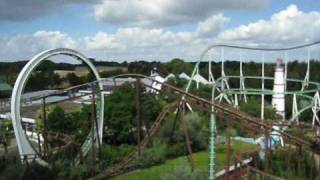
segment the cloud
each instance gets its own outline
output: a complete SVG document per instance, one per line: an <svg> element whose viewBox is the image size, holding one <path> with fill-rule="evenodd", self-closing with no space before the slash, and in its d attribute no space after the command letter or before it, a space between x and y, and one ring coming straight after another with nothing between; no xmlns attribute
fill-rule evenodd
<svg viewBox="0 0 320 180"><path fill-rule="evenodd" d="M176 57L183 57L189 59L196 58L200 50L204 48L204 42L206 38L219 33L223 28L224 24L228 22L228 18L220 14L212 16L198 24L194 31L190 31L174 32L160 28L144 28L140 27L120 28L115 33L99 32L92 36L74 38L67 34L57 31L38 31L30 35L22 35L6 38L0 38L0 55L1 59L8 59L13 57L17 59L29 57L45 49L63 47L76 49L93 57L113 57L113 59L158 59L168 59Z"/></svg>
<svg viewBox="0 0 320 180"><path fill-rule="evenodd" d="M47 15L56 11L61 11L61 9L67 6L77 4L93 4L98 2L98 0L0 0L0 20L13 21L19 21L31 19L41 16Z"/></svg>
<svg viewBox="0 0 320 180"><path fill-rule="evenodd" d="M94 6L94 14L97 21L115 24L126 24L132 26L167 26L188 23L198 21L218 12L226 10L250 10L259 9L263 7L267 4L268 0L262 0L258 1L254 0L226 0L222 1L210 0L203 0L199 1L189 0L174 0L176 1L168 0L112 0L114 1L107 0L102 0L102 2Z"/></svg>
<svg viewBox="0 0 320 180"><path fill-rule="evenodd" d="M290 5L285 9L272 15L268 20L260 20L231 29L224 30L225 26L231 19L220 13L210 16L197 24L193 30L176 32L163 28L135 27L119 28L114 33L102 32L98 32L92 36L80 37L76 38L62 32L56 31L40 31L27 35L21 35L10 37L0 37L0 54L1 60L16 60L29 58L45 49L62 47L73 48L91 57L116 60L136 60L140 59L149 60L168 60L175 57L179 57L189 60L194 60L198 59L200 54L207 46L219 43L248 46L253 46L286 47L313 41L320 39L320 37L316 32L320 32L320 12L303 12L294 5Z"/></svg>
<svg viewBox="0 0 320 180"><path fill-rule="evenodd" d="M141 26L154 26L173 25L198 21L218 12L221 12L225 10L251 10L264 8L269 0L226 0L222 1L212 0L203 0L199 1L189 0L138 0L0 0L0 21L21 21L28 20L62 11L65 8L69 6L82 4L93 7L94 12L92 13L97 21L115 24Z"/></svg>
<svg viewBox="0 0 320 180"><path fill-rule="evenodd" d="M320 12L308 12L308 13L300 11L296 5L289 5L286 9L272 15L269 20L262 20L238 27L233 29L227 30L223 32L218 36L217 41L224 42L233 42L254 44L267 45L281 45L290 46L290 44L296 43L300 44L303 43L312 42L320 39L319 31L320 31Z"/></svg>
<svg viewBox="0 0 320 180"><path fill-rule="evenodd" d="M31 35L20 35L9 38L4 37L0 38L0 45L1 49L0 54L1 59L12 60L11 58L23 58L21 59L29 58L36 53L48 49L59 47L75 48L76 44L75 40L65 34L58 31L38 31Z"/></svg>
<svg viewBox="0 0 320 180"><path fill-rule="evenodd" d="M210 17L204 21L199 23L198 26L196 33L200 36L210 36L212 37L216 35L223 29L225 24L230 21L230 19L224 16L221 13L217 15L214 15Z"/></svg>

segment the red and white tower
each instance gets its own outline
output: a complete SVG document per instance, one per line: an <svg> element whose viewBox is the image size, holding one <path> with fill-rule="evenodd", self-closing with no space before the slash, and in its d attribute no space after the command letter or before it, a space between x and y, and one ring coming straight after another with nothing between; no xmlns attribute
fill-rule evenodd
<svg viewBox="0 0 320 180"><path fill-rule="evenodd" d="M281 115L283 118L284 120L285 116L285 93L284 95L285 89L285 80L283 63L283 59L279 58L278 57L275 70L274 77L273 95L272 98L272 105L275 109L277 114Z"/></svg>

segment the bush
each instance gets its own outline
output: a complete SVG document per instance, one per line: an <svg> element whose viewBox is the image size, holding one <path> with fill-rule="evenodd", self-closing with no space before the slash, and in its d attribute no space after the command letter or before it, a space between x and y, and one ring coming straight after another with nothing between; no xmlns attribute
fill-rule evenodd
<svg viewBox="0 0 320 180"><path fill-rule="evenodd" d="M55 179L55 175L52 170L45 166L39 164L35 161L31 163L30 162L29 167L27 165L23 165L24 167L24 171L19 171L22 172L17 174L23 175L23 179L44 179L48 180ZM17 169L13 170L17 173Z"/></svg>
<svg viewBox="0 0 320 180"><path fill-rule="evenodd" d="M86 179L89 175L89 170L91 169L84 165L72 166L70 162L67 160L58 160L56 164L55 169L57 172L57 178L55 179L59 179L63 180L66 179L71 180L75 180Z"/></svg>
<svg viewBox="0 0 320 180"><path fill-rule="evenodd" d="M206 149L208 145L209 139L209 133L208 124L205 122L208 122L208 118L200 115L199 113L193 112L192 113L188 113L185 117L185 121L186 121L188 126L189 134L191 141L192 150L195 152L197 152ZM183 131L182 127L181 130Z"/></svg>
<svg viewBox="0 0 320 180"><path fill-rule="evenodd" d="M129 145L125 144L123 144L119 146L105 145L104 144L101 148L101 158L107 166L111 164L114 164L120 161L132 151L134 150L134 146Z"/></svg>
<svg viewBox="0 0 320 180"><path fill-rule="evenodd" d="M297 175L298 169L297 170L298 156L297 152L295 149L291 149L291 151L288 151L288 149L282 148L270 154L270 159L269 163L272 163L272 166L270 166L270 173L275 175L277 176L290 178L292 179L298 177ZM316 176L317 171L316 168L315 159L313 159L311 155L308 151L302 150L301 159L301 173L299 177L300 178L311 179L311 178ZM287 164L287 158L289 158L290 156L290 164L289 171L286 169L288 169ZM260 165L263 170L263 168L264 164L262 162ZM312 170L313 174L310 173Z"/></svg>
<svg viewBox="0 0 320 180"><path fill-rule="evenodd" d="M19 163L21 162L12 162L3 160L0 164L0 180L5 180L18 179L22 179L24 167ZM22 173L17 173L17 172L21 172Z"/></svg>
<svg viewBox="0 0 320 180"><path fill-rule="evenodd" d="M185 155L186 154L186 150L185 143L183 142L179 142L181 143L176 143L168 145L167 147L167 151L166 155L168 158L172 158Z"/></svg>
<svg viewBox="0 0 320 180"><path fill-rule="evenodd" d="M146 168L155 165L165 162L166 158L166 154L167 146L163 143L159 141L155 141L152 147L145 150L138 159L133 162L134 165L140 168Z"/></svg>

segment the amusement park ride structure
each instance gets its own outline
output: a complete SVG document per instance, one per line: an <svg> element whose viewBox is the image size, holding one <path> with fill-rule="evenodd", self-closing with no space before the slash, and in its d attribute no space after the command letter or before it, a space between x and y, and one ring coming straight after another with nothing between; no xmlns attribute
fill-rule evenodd
<svg viewBox="0 0 320 180"><path fill-rule="evenodd" d="M247 129L258 132L263 135L265 146L265 158L268 158L268 153L270 150L272 132L283 139L284 143L296 146L296 149L304 148L312 153L320 154L312 148L312 143L285 131L289 127L295 127L299 128L305 126L315 131L320 122L318 115L320 108L320 98L319 93L320 83L310 81L310 49L314 46L320 44L319 42L288 48L271 49L263 48L257 48L223 45L214 45L209 47L202 53L200 58L195 65L187 85L184 90L177 88L162 81L142 75L134 74L126 74L111 78L115 83L113 88L117 89L116 79L120 77L130 77L135 78L134 87L144 86L158 92L171 92L180 95L179 102L174 102L164 109L150 127L143 139L139 136L138 145L136 149L126 157L117 165L103 170L91 179L100 179L119 174L127 167L128 163L143 151L161 126L165 118L169 111L181 114L181 124L183 128L187 147L192 167L195 165L192 157L192 153L186 122L183 117L186 110L186 105L190 105L210 113L210 128L209 157L210 161L209 168L209 179L212 180L216 178L215 149L216 138L218 131L216 124L217 117L223 120L227 120L228 130L236 119L241 122ZM30 156L46 162L49 161L35 149L24 132L21 122L20 107L21 98L24 87L31 73L43 60L56 55L65 55L73 57L86 63L93 72L97 80L93 82L83 85L69 88L52 94L69 93L73 92L83 86L89 86L92 90L92 110L93 114L92 131L81 145L80 152L76 157L77 161L85 156L89 153L90 149L102 143L104 104L104 98L102 82L111 80L101 78L92 63L83 55L73 50L61 48L61 49L48 50L37 55L28 62L19 75L13 90L11 105L11 114L20 155L23 158ZM265 100L267 96L274 97L282 97L281 101L275 104L283 103L286 97L292 96L292 115L288 119L282 111L283 119L279 120L271 120L265 119ZM293 79L287 78L288 57L288 53L297 49L307 49L307 70L304 80ZM210 100L191 94L190 91L194 79L199 72L199 64L208 59L208 77L209 85L212 89L211 98ZM280 86L284 89L279 91L275 89L279 89L276 84L277 78L265 76L265 52L284 52L284 70L277 76L284 77L280 81ZM244 74L243 67L243 50L250 51L261 52L261 76L249 76ZM253 116L239 110L239 100L248 101L248 96L261 96L261 113L259 118ZM226 50L239 50L239 75L227 75L225 68L225 54ZM221 73L221 77L215 79L212 72L212 53L217 53L217 49L220 49ZM312 110L312 122L304 123L299 123L299 116L308 109ZM227 132L227 159L225 173L226 178L230 172L230 134ZM261 81L261 89L247 88L245 83L249 78ZM256 167L248 167L250 170L268 177L268 161L265 161L266 172L260 172ZM286 87L288 82L293 83L297 83L301 85L301 90L291 90ZM46 115L46 97L52 95L50 94L44 97L36 97L43 100L43 105L44 123ZM228 80L236 78L239 82L239 87L232 87ZM274 89L265 89L265 81L274 82ZM138 112L140 108L139 97L139 93L136 93L136 107ZM298 104L302 98L308 104L301 108ZM152 85L144 83L143 78L150 80ZM142 122L139 121L139 131ZM139 112L136 119L140 119ZM69 98L80 98L74 96ZM47 136L44 131L43 136Z"/></svg>

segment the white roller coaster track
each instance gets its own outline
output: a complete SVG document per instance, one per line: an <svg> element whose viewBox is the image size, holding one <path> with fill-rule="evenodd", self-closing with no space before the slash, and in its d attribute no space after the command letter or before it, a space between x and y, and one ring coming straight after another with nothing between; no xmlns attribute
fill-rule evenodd
<svg viewBox="0 0 320 180"><path fill-rule="evenodd" d="M27 81L33 70L43 61L53 56L60 55L64 55L72 57L83 62L88 66L95 76L99 83L100 90L102 90L103 86L100 80L101 79L95 67L90 60L80 53L74 50L63 48L59 48L57 49L52 49L44 51L33 57L24 67L20 73L15 83L12 94L11 107L11 112L13 125L16 139L19 151L20 156L36 154L35 150L29 142L26 136L22 127L20 111L21 99L22 94ZM101 93L99 100L100 100L100 107L99 111L97 115L98 121L98 133L100 137L102 137L103 123L103 118L104 98ZM93 142L86 142L83 144L89 144Z"/></svg>

